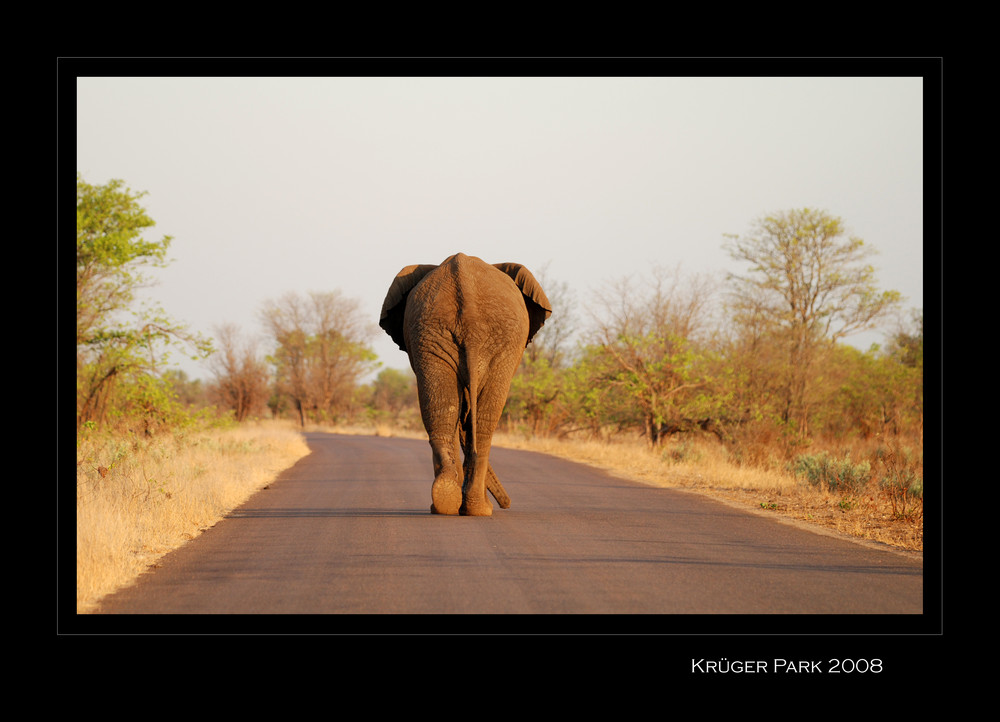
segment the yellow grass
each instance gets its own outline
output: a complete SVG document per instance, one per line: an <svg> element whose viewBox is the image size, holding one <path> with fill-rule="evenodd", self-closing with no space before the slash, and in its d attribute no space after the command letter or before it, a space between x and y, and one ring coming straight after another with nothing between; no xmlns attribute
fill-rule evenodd
<svg viewBox="0 0 1000 722"><path fill-rule="evenodd" d="M718 444L705 440L676 449L668 443L663 449L652 450L640 441L601 441L540 439L524 439L514 435L497 433L494 443L500 446L538 451L580 462L656 486L668 488L708 488L753 489L779 495L792 492L797 486L796 480L789 475L761 469L735 466L727 461L725 450Z"/></svg>
<svg viewBox="0 0 1000 722"><path fill-rule="evenodd" d="M93 612L101 597L134 581L140 574L168 552L200 534L309 452L304 439L294 426L268 422L188 435L166 435L144 442L85 438L78 440L77 469L77 613Z"/></svg>

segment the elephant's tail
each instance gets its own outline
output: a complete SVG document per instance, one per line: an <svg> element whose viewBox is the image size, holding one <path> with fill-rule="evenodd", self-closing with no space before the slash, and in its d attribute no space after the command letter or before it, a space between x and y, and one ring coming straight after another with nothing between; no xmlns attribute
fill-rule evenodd
<svg viewBox="0 0 1000 722"><path fill-rule="evenodd" d="M478 387L478 364L476 359L467 346L465 350L467 369L471 443L471 449L473 453L477 453L477 409Z"/></svg>

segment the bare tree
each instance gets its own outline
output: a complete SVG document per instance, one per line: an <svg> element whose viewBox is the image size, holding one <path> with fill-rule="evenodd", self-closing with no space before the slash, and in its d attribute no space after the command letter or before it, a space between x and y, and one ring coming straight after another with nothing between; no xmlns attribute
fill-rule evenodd
<svg viewBox="0 0 1000 722"><path fill-rule="evenodd" d="M561 368L569 362L573 338L577 331L577 305L571 290L566 282L556 280L549 275L547 263L534 276L546 290L546 294L552 306L552 314L525 350L525 360L534 361L544 358L552 368Z"/></svg>
<svg viewBox="0 0 1000 722"><path fill-rule="evenodd" d="M261 313L261 319L277 346L272 360L277 370L278 391L291 399L297 411L300 423L304 426L308 412L319 420L330 419L347 406L360 377L374 366L375 356L367 344L377 330L372 323L366 322L357 300L344 298L339 291L329 292L312 292L303 297L291 292L278 300L266 302Z"/></svg>
<svg viewBox="0 0 1000 722"><path fill-rule="evenodd" d="M232 410L237 421L241 422L264 409L268 396L268 372L266 364L258 355L256 340L244 338L235 325L226 324L216 328L216 336L219 346L218 350L208 361L215 378L213 392L220 404Z"/></svg>
<svg viewBox="0 0 1000 722"><path fill-rule="evenodd" d="M286 396L291 400L299 417L300 425L305 426L305 406L308 402L307 365L307 313L302 299L297 294L287 294L278 301L267 301L261 313L261 319L276 344L276 349L270 360L276 368L276 395Z"/></svg>

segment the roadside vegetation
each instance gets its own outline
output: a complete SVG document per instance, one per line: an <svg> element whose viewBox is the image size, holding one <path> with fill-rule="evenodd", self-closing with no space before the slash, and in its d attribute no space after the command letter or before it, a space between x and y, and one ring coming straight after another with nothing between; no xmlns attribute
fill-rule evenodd
<svg viewBox="0 0 1000 722"><path fill-rule="evenodd" d="M289 422L249 422L245 424L175 430L144 438L126 434L85 432L78 438L76 476L76 554L77 612L92 612L100 598L134 581L142 572L154 567L162 556L199 535L274 479L276 475L309 453L301 433Z"/></svg>
<svg viewBox="0 0 1000 722"><path fill-rule="evenodd" d="M799 209L758 218L744 236L729 236L723 245L748 271L725 278L686 275L680 267L656 268L582 292L550 276L547 268L536 273L554 306L553 315L528 347L511 389L496 444L560 455L654 485L689 489L754 509L915 552L923 548L923 322L920 310L905 310L898 293L877 289L869 245L848 235L841 220L823 211ZM378 326L337 290L306 294L290 292L263 305L258 316L265 340L222 321L210 340L190 333L161 310L137 304L137 292L148 282L142 271L164 265L170 237L150 241L151 220L123 181L93 187L77 177L77 610L88 612L102 595L133 579L167 551L195 536L308 452L298 430L315 427L346 432L422 436L413 373L384 366L369 347ZM175 352L206 360L208 379L191 379L170 363ZM854 333L881 329L887 342L863 351L845 343Z"/></svg>

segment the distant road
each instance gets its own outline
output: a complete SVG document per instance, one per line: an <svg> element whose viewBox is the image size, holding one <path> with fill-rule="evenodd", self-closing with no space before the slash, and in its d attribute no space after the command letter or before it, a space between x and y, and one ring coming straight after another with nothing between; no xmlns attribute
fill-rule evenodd
<svg viewBox="0 0 1000 722"><path fill-rule="evenodd" d="M619 479L588 467L536 453L494 448L491 459L513 502L487 519L430 515L431 453L425 441L313 433L306 436L312 452L210 530L169 555L135 585L104 600L103 614L777 614L921 614L923 577L921 560L818 534L682 491L655 488Z"/></svg>

